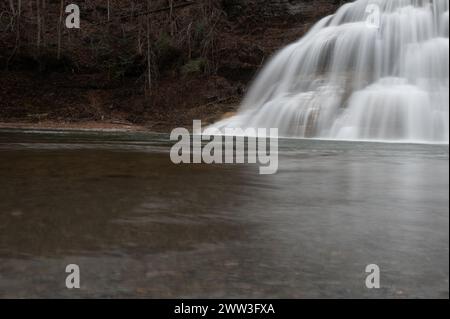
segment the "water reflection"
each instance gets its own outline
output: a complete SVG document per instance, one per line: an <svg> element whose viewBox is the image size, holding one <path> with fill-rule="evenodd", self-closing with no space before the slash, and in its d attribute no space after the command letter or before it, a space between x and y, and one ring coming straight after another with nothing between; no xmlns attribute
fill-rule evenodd
<svg viewBox="0 0 450 319"><path fill-rule="evenodd" d="M167 153L169 144L164 135L82 134L30 134L2 132L0 139L0 297L289 297L448 297L448 146L347 143L316 141L283 141L280 153L280 169L277 175L259 176L257 166L191 165L174 166ZM381 291L367 291L364 286L364 267L370 263L379 263L383 273ZM78 263L82 270L82 289L74 292L64 288L65 264Z"/></svg>

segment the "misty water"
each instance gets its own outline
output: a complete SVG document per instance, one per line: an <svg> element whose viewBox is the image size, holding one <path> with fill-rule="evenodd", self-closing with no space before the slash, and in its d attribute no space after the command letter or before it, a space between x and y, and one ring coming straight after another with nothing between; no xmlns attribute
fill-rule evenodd
<svg viewBox="0 0 450 319"><path fill-rule="evenodd" d="M184 297L278 297L297 298L320 297L430 297L449 298L449 145L405 144L324 141L318 140L281 140L278 174L262 176L255 165L174 165L169 156L170 142L165 134L2 131L0 135L0 297L146 297L161 298ZM75 263L81 267L81 290L68 290L65 286L65 265ZM381 267L381 290L370 290L365 287L365 266L374 263Z"/></svg>
<svg viewBox="0 0 450 319"><path fill-rule="evenodd" d="M449 142L449 0L359 0L343 5L336 13L321 20L303 37L283 49L270 60L260 73L243 102L237 115L215 124L216 129L234 128L278 128L281 136L311 137L344 140L384 140L408 142Z"/></svg>

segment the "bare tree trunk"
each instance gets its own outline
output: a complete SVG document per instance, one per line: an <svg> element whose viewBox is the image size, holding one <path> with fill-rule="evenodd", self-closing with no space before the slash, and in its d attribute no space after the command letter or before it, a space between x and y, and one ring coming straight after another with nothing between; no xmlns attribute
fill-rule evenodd
<svg viewBox="0 0 450 319"><path fill-rule="evenodd" d="M169 0L169 19L170 23L171 35L173 37L175 32L174 28L173 19L173 0Z"/></svg>
<svg viewBox="0 0 450 319"><path fill-rule="evenodd" d="M188 27L187 30L187 34L188 50L188 57L190 61L192 57L191 38L191 32L192 22L191 22Z"/></svg>
<svg viewBox="0 0 450 319"><path fill-rule="evenodd" d="M10 62L16 54L19 49L20 45L20 32L21 16L22 0L17 0L17 11L15 15L15 20L16 36L14 49L9 57L6 62L6 69L10 68L9 67ZM10 1L11 10L14 10L14 6L12 2L13 0Z"/></svg>
<svg viewBox="0 0 450 319"><path fill-rule="evenodd" d="M151 92L152 86L151 65L151 45L150 40L151 24L150 15L148 15L147 18L147 69L148 67L147 74L147 88L149 93ZM147 0L147 10L150 10L151 4L151 0Z"/></svg>
<svg viewBox="0 0 450 319"><path fill-rule="evenodd" d="M142 56L143 54L143 46L141 38L142 30L142 20L139 16L138 19L138 54Z"/></svg>
<svg viewBox="0 0 450 319"><path fill-rule="evenodd" d="M46 19L47 9L46 0L42 0L42 5L41 24L41 31L42 43L45 48L46 45Z"/></svg>
<svg viewBox="0 0 450 319"><path fill-rule="evenodd" d="M109 23L110 19L110 0L107 0L107 20Z"/></svg>
<svg viewBox="0 0 450 319"><path fill-rule="evenodd" d="M58 26L57 30L58 34L58 39L57 56L58 61L61 57L61 49L62 43L61 45L62 39L62 28L63 18L64 4L64 0L61 0L60 5L60 13Z"/></svg>
<svg viewBox="0 0 450 319"><path fill-rule="evenodd" d="M22 9L22 0L17 0L17 5L16 28L16 50L18 46L20 39L20 28Z"/></svg>
<svg viewBox="0 0 450 319"><path fill-rule="evenodd" d="M131 1L131 15L134 16L135 10L135 5L134 1ZM133 23L134 23L134 20L130 21Z"/></svg>
<svg viewBox="0 0 450 319"><path fill-rule="evenodd" d="M9 0L9 3L11 11L14 16L16 15L16 11L14 5L13 0Z"/></svg>
<svg viewBox="0 0 450 319"><path fill-rule="evenodd" d="M36 0L36 4L37 8L36 7L37 23L37 45L38 51L40 50L41 42L41 19L40 4L40 0Z"/></svg>

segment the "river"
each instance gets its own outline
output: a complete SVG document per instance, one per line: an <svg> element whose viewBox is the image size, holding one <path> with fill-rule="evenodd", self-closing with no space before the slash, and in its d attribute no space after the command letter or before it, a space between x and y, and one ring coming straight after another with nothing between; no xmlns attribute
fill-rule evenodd
<svg viewBox="0 0 450 319"><path fill-rule="evenodd" d="M259 175L256 165L174 165L169 158L170 142L165 134L135 133L111 133L2 130L0 134L0 297L13 298L76 297L209 298L384 298L449 298L449 146L443 145L371 143L289 139L280 141L279 170L276 175ZM366 289L365 266L377 263L381 272L381 289ZM69 290L65 285L67 264L78 264L81 272L81 289Z"/></svg>

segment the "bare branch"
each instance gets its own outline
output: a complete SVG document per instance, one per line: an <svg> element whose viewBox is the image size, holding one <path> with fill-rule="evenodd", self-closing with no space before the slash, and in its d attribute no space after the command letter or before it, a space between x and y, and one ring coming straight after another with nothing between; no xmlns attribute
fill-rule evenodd
<svg viewBox="0 0 450 319"><path fill-rule="evenodd" d="M154 14L163 12L182 8L196 4L196 2L194 1L190 1L176 5L161 8L152 10L148 10L143 12L138 13L134 13L130 15L126 15L120 16L113 18L108 21L99 23L93 25L101 25L105 24L110 23L116 20L120 20L132 18Z"/></svg>

